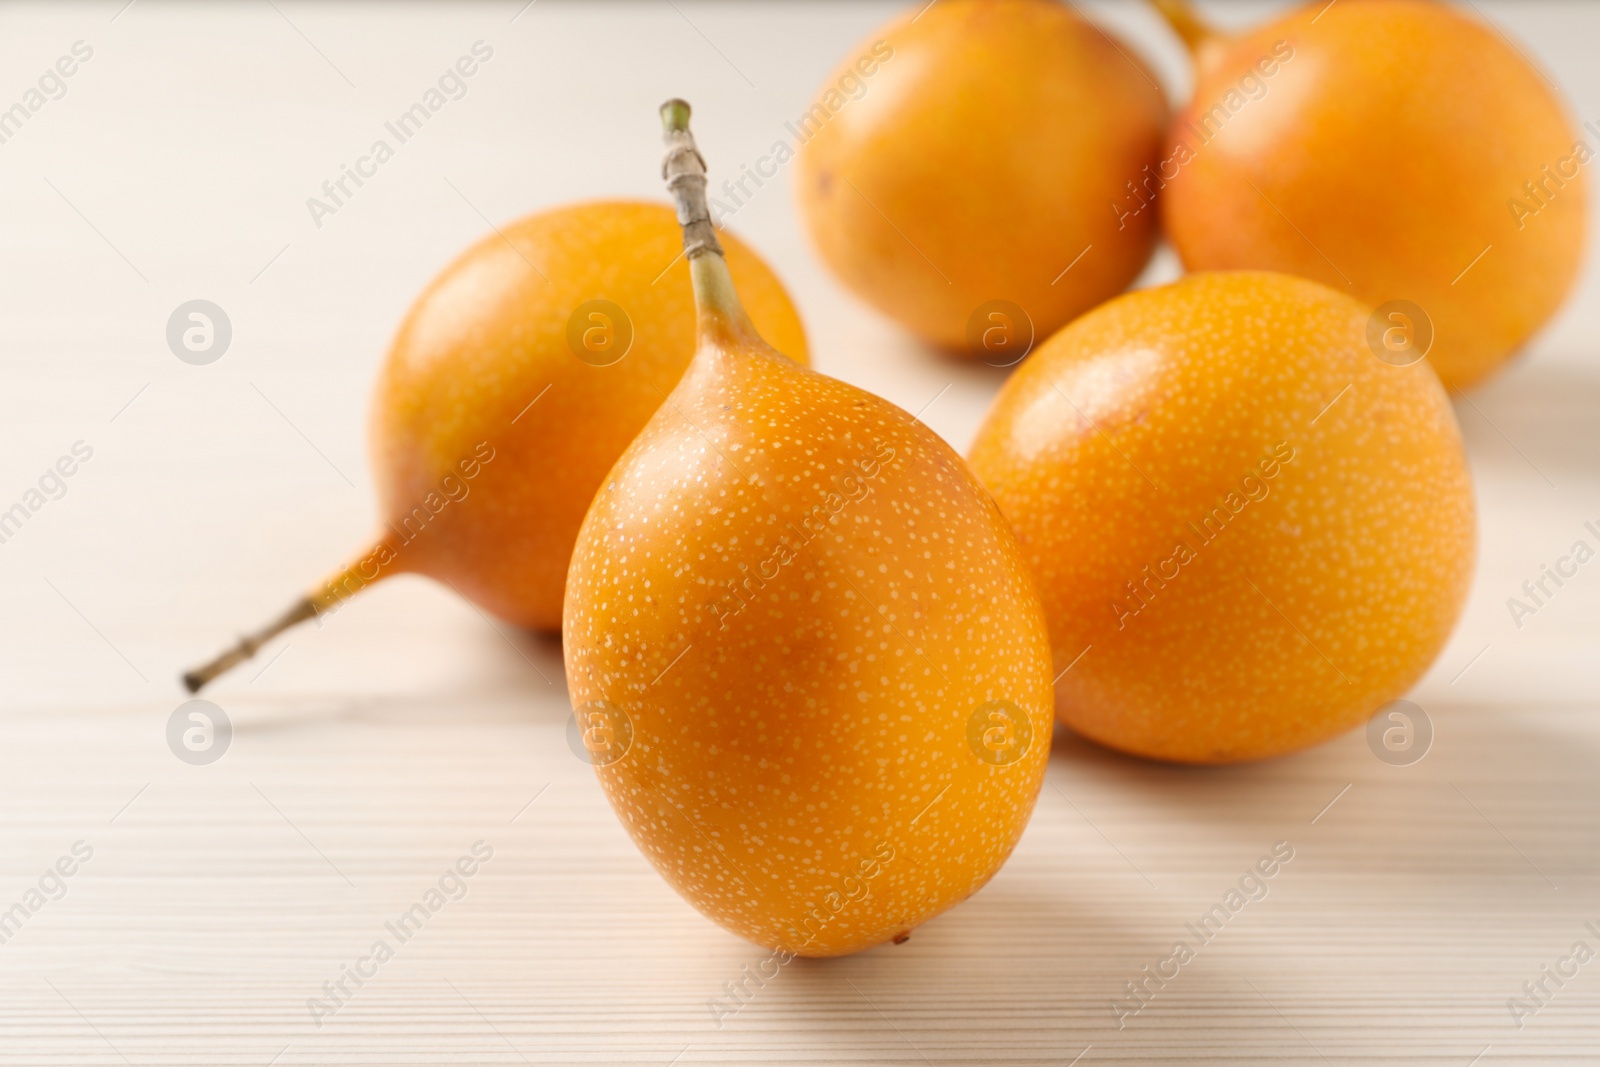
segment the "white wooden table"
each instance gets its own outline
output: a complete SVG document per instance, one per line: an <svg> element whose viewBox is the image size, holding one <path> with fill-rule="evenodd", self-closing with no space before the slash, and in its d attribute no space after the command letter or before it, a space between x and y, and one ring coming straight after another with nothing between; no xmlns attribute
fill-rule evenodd
<svg viewBox="0 0 1600 1067"><path fill-rule="evenodd" d="M555 202L600 195L658 196L656 104L685 95L715 173L764 154L838 57L892 10L878 5L559 5L179 6L0 7L0 108L12 104L80 40L93 54L0 150L0 509L12 505L79 440L94 453L0 550L0 908L30 911L0 945L0 1064L921 1063L1593 1063L1600 1059L1600 961L1583 964L1519 1029L1506 1005L1581 940L1600 951L1600 564L1587 567L1519 630L1504 603L1600 516L1600 294L1594 273L1520 366L1458 406L1479 484L1483 546L1475 591L1457 635L1414 694L1438 735L1421 763L1390 767L1356 733L1291 759L1204 771L1138 763L1060 736L1039 807L1014 859L979 896L893 945L841 961L791 963L734 1014L712 1006L763 952L719 930L677 898L638 855L563 735L568 710L555 643L498 629L447 591L416 578L377 587L324 625L298 632L214 688L236 729L227 755L208 767L181 763L165 743L180 670L271 613L359 542L373 518L362 436L368 386L400 314L431 274L488 226ZM818 364L915 410L944 391L924 418L964 447L1000 378L925 353L836 287L802 239L785 172L732 220L786 277L807 319ZM1582 118L1600 117L1600 8L1479 2L1563 83ZM467 88L319 228L304 203L479 39L494 50ZM199 297L224 307L234 329L229 351L207 367L175 360L163 334L173 308ZM1206 945L1185 930L1281 840L1294 858ZM1091 8L1139 42L1180 96L1188 90L1176 45L1139 5ZM476 844L493 855L403 944L385 929ZM1199 947L1121 1029L1110 1004L1183 939ZM372 976L319 1021L306 1004L358 963ZM391 960L360 963L380 937L398 946Z"/></svg>

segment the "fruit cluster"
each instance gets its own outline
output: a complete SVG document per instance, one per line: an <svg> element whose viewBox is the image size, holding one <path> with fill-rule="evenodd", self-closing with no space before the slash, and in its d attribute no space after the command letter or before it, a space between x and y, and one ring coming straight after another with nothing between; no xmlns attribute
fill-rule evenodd
<svg viewBox="0 0 1600 1067"><path fill-rule="evenodd" d="M184 679L195 690L285 628L398 571L432 575L511 623L562 632L570 696L599 780L638 845L676 890L725 927L787 956L838 956L896 938L981 888L1015 847L1042 784L1053 720L1128 754L1212 764L1285 754L1341 734L1411 687L1444 645L1466 596L1476 551L1473 491L1446 388L1467 388L1501 365L1553 312L1573 280L1585 225L1584 146L1541 76L1494 30L1429 0L1315 4L1255 31L1223 36L1179 0L1154 0L1195 58L1195 99L1176 116L1136 51L1052 0L945 0L883 27L823 84L823 112L798 149L799 204L824 259L847 286L930 344L1007 366L1045 338L1002 388L965 461L918 420L872 394L810 370L800 319L767 265L713 222L686 103L662 106L672 207L607 201L552 210L507 227L466 252L423 293L400 329L374 401L375 466L386 523L375 544L266 628ZM489 446L472 488L400 541L397 533L462 458ZM1192 273L1172 285L1126 293L1164 232Z"/></svg>

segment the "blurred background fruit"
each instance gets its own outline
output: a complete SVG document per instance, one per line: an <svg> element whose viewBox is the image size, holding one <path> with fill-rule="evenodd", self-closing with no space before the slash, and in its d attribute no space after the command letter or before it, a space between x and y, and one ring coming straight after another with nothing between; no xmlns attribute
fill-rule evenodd
<svg viewBox="0 0 1600 1067"><path fill-rule="evenodd" d="M1161 0L1160 6L1193 49L1197 83L1192 100L1176 117L1164 156L1163 222L1188 269L1271 269L1314 279L1373 306L1404 299L1424 309L1436 337L1427 357L1447 387L1465 389L1494 371L1554 314L1573 285L1587 236L1587 165L1595 152L1573 125L1553 83L1492 25L1433 0L1378 0L1310 5L1238 36L1212 32L1182 0Z"/></svg>
<svg viewBox="0 0 1600 1067"><path fill-rule="evenodd" d="M855 48L825 84L799 155L798 196L811 236L829 267L856 294L924 340L953 351L986 356L973 339L991 326L1028 331L1039 339L1129 284L1147 263L1158 236L1156 213L1131 194L1148 169L1156 165L1168 114L1165 96L1135 48L1079 17L1071 6L1046 0L948 0L905 13ZM1010 308L993 320L985 306L1001 302L1020 309L1032 323L1019 322Z"/></svg>

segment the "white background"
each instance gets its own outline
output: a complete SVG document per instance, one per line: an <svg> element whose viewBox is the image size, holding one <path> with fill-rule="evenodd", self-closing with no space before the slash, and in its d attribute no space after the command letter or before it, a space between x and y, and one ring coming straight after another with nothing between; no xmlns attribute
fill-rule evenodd
<svg viewBox="0 0 1600 1067"><path fill-rule="evenodd" d="M369 387L402 312L436 271L494 224L561 202L604 196L659 197L659 101L687 97L715 181L769 151L833 66L898 5L698 4L188 5L0 6L0 109L81 39L95 54L0 152L0 510L81 439L95 455L0 553L0 911L80 838L95 856L0 952L0 1063L713 1063L1095 1063L1592 1062L1600 1043L1600 962L1587 966L1520 1030L1505 1005L1599 921L1597 563L1518 630L1504 603L1600 517L1600 299L1594 270L1519 364L1457 405L1479 489L1482 559L1459 632L1414 694L1438 731L1432 753L1415 767L1386 767L1357 735L1266 765L1197 771L1140 763L1061 737L1034 820L1014 860L984 893L894 946L842 961L794 963L719 1030L706 1003L760 955L680 902L635 851L562 734L567 711L557 643L496 627L447 590L414 577L379 585L322 626L299 630L214 688L239 731L222 762L198 769L175 760L163 737L183 669L271 615L365 540L375 521L364 447ZM730 222L784 277L807 323L815 364L915 411L946 390L923 418L964 449L1002 376L929 353L840 289L807 246L793 205L791 165ZM1478 3L1548 68L1580 119L1600 119L1600 7ZM1297 849L1266 900L1250 906L1122 1031L1107 1004L1279 839ZM450 905L320 1030L304 1005L478 839L496 849L462 901ZM495 52L454 100L319 229L304 205L480 38ZM233 347L210 367L181 364L165 346L167 315L191 298L215 300L232 318ZM1177 101L1189 92L1181 48L1143 4L1087 5L1155 63ZM1221 24L1254 23L1276 5L1207 5ZM1177 273L1164 251L1144 280Z"/></svg>

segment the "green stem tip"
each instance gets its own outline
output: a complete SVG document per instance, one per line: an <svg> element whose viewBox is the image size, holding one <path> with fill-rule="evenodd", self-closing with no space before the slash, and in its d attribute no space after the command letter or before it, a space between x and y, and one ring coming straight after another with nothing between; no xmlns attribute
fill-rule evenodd
<svg viewBox="0 0 1600 1067"><path fill-rule="evenodd" d="M682 132L688 130L691 113L691 107L685 100L674 98L662 103L660 112L665 132Z"/></svg>

